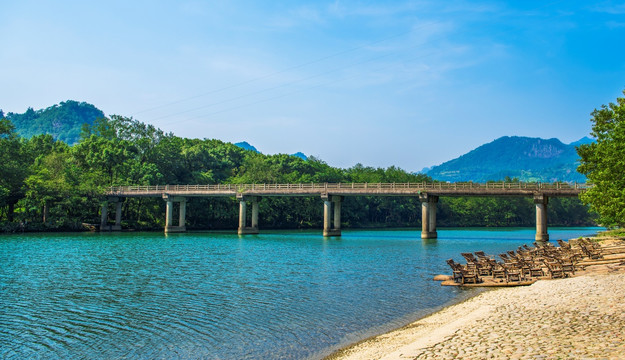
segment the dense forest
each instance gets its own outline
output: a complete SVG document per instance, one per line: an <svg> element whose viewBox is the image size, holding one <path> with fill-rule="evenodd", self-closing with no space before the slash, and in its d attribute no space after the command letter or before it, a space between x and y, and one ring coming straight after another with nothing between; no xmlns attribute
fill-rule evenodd
<svg viewBox="0 0 625 360"><path fill-rule="evenodd" d="M107 187L114 185L200 184L231 183L413 182L432 181L427 175L410 173L396 167L376 168L359 165L346 169L335 168L312 156L307 159L291 155L266 155L214 139L191 139L179 137L133 119L120 116L110 116L82 126L78 141L71 145L48 134L20 137L9 119L0 119L0 160L3 165L0 169L0 225L4 231L35 230L83 230L82 223L99 223L100 206ZM441 198L438 207L438 226L532 226L535 220L534 205L530 198ZM421 205L417 198L383 197L350 197L345 199L342 211L343 227L420 227ZM263 198L260 203L260 227L266 229L320 228L322 224L322 202L319 197L305 198ZM238 207L235 198L193 198L187 204L187 229L235 229L238 222ZM123 207L123 227L133 229L163 229L165 201L154 198L134 198L125 200ZM549 225L591 225L594 218L578 199L550 199Z"/></svg>

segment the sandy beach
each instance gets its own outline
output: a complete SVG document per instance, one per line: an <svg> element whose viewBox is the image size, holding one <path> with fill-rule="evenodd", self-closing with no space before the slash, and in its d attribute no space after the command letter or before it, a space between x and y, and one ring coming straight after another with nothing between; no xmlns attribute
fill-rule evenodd
<svg viewBox="0 0 625 360"><path fill-rule="evenodd" d="M367 340L333 354L329 359L540 359L625 359L625 266L621 260L589 266L574 277L554 280L541 280L530 286L496 289L484 292L459 304L453 305L400 329Z"/></svg>

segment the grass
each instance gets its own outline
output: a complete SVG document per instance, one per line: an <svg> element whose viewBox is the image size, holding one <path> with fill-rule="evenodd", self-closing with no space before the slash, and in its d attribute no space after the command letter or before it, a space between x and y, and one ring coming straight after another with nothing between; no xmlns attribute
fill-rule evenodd
<svg viewBox="0 0 625 360"><path fill-rule="evenodd" d="M603 232L598 233L597 236L602 238L604 237L621 238L625 238L625 229L616 229L612 230L608 230Z"/></svg>

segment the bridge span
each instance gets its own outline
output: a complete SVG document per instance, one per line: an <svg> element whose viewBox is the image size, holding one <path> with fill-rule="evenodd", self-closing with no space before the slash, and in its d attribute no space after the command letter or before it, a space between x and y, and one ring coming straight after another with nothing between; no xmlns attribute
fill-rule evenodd
<svg viewBox="0 0 625 360"><path fill-rule="evenodd" d="M440 183L310 183L288 184L228 184L194 185L121 186L110 188L106 195L107 200L103 203L101 215L101 230L121 230L121 205L124 198L133 197L162 197L166 202L166 219L165 232L186 232L185 220L186 216L186 202L192 197L236 197L239 201L239 234L258 234L258 202L261 197L280 196L319 196L323 201L324 211L323 236L341 236L341 206L343 198L347 196L405 196L418 197L422 204L422 238L436 238L436 205L440 196L456 196L503 197L508 196L533 197L536 208L536 241L545 241L549 239L547 228L547 206L549 197L576 197L591 185L576 183L525 183L521 182L457 183ZM108 209L110 202L116 205L115 225L108 225ZM174 203L179 203L179 214L178 225L173 224L173 211ZM251 219L248 219L247 208L251 204Z"/></svg>

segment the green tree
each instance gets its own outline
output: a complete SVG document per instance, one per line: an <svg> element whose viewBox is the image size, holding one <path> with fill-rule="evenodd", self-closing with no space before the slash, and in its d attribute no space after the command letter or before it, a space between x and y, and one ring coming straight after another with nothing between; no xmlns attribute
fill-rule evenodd
<svg viewBox="0 0 625 360"><path fill-rule="evenodd" d="M623 227L625 223L625 98L619 96L616 103L611 103L593 111L591 120L593 124L591 134L597 142L578 146L578 153L581 158L578 171L586 176L593 187L581 195L582 201L590 205L591 209L599 213L599 223L608 227Z"/></svg>
<svg viewBox="0 0 625 360"><path fill-rule="evenodd" d="M24 197L24 189L23 185L24 179L29 175L30 156L25 150L24 143L15 132L15 128L9 120L5 119L0 119L0 211L1 209L0 218L4 218L10 222L13 221L15 206L20 199Z"/></svg>

